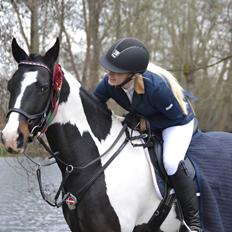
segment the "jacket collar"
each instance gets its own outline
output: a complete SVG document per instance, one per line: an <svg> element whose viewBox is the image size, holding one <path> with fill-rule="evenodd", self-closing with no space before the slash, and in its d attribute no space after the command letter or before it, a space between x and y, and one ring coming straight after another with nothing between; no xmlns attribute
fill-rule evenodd
<svg viewBox="0 0 232 232"><path fill-rule="evenodd" d="M135 91L138 95L146 93L145 92L144 83L143 76L140 74L135 74L134 77L134 89Z"/></svg>

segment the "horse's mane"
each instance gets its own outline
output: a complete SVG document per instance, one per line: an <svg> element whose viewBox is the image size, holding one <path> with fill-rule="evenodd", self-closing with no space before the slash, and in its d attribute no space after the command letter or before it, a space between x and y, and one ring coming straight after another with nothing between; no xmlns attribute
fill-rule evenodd
<svg viewBox="0 0 232 232"><path fill-rule="evenodd" d="M92 93L91 93L82 86L81 85L80 91L81 95L82 93L84 97L85 95L85 99L89 102L90 102L93 107L97 110L98 110L107 115L110 116L112 115L112 111L108 108L107 104L102 102Z"/></svg>
<svg viewBox="0 0 232 232"><path fill-rule="evenodd" d="M30 60L37 61L35 60L40 58L41 60L42 56L40 55L35 53L31 53L28 58Z"/></svg>
<svg viewBox="0 0 232 232"><path fill-rule="evenodd" d="M110 132L112 125L112 112L108 109L107 105L101 102L92 94L82 87L80 87L80 92L79 92L82 103L83 109L85 113L86 118L91 129L93 133L99 140L99 141L104 140L105 140L107 136Z"/></svg>
<svg viewBox="0 0 232 232"><path fill-rule="evenodd" d="M27 61L29 61L43 63L45 64L43 58L40 54L32 53L30 54L29 55L27 59Z"/></svg>

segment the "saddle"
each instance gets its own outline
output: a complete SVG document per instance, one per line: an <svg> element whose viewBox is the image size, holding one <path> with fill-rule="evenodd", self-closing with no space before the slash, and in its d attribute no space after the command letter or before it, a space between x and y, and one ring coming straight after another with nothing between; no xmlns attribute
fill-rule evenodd
<svg viewBox="0 0 232 232"><path fill-rule="evenodd" d="M153 163L154 170L159 188L162 195L163 197L165 194L165 184L169 185L168 186L168 187L172 187L172 186L169 180L168 176L164 167L163 160L163 143L161 137L156 136L158 135L153 135L151 138L152 141L147 148L148 148L150 158L152 165ZM185 164L189 174L193 180L195 176L195 170L191 160L186 156L185 159Z"/></svg>
<svg viewBox="0 0 232 232"><path fill-rule="evenodd" d="M149 221L147 225L142 231L150 232L151 231L158 230L160 226L163 222L171 209L173 203L176 199L175 194L171 193L172 188L172 184L170 182L163 163L163 143L162 138L161 131L151 132L148 120L144 119L144 117L140 118L136 115L129 113L126 117L124 121L131 129L131 132L129 136L129 139L134 147L138 146L142 146L148 149L151 162L153 166L158 186L161 194L163 198L160 203L158 207ZM189 174L193 180L196 174L195 169L190 159L186 155L185 160L185 164ZM198 122L195 118L193 134L195 134L198 130ZM133 136L133 131L135 130L140 132L140 135ZM139 139L145 141L139 144L132 142ZM179 209L179 216L183 218L184 217Z"/></svg>
<svg viewBox="0 0 232 232"><path fill-rule="evenodd" d="M140 115L133 113L128 113L125 117L124 123L132 130L129 136L131 143L134 147L139 146L143 146L143 147L148 149L150 157L150 159L153 165L156 176L159 180L160 180L158 184L163 182L167 182L167 183L170 187L171 185L168 179L168 176L164 167L163 160L163 143L162 138L161 131L158 130L154 132L151 131L150 127L149 122L147 119ZM195 170L193 165L190 159L186 156L185 159L185 164L190 175L193 179L195 176ZM198 122L196 118L195 119L194 125L193 136L198 130ZM139 139L143 139L144 143L133 143L133 141ZM133 131L136 131L135 130L140 132L140 135L136 136L133 136ZM158 186L162 189L162 185Z"/></svg>

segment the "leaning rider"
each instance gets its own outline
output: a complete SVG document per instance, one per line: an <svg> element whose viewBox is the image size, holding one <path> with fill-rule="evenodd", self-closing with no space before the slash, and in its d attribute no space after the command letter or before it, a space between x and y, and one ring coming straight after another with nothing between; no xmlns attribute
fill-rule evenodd
<svg viewBox="0 0 232 232"><path fill-rule="evenodd" d="M191 140L194 128L194 120L195 116L191 107L184 96L182 88L174 77L167 71L157 66L151 71L146 70L149 62L149 52L141 41L135 38L124 38L115 42L104 56L100 60L101 64L108 72L97 86L94 94L104 103L110 98L114 99L118 104L128 111L142 115L148 119L152 130L162 130L163 148L163 161L165 169L174 188L177 197L182 208L184 219L191 231L202 231L199 214L199 207L194 183L192 179L186 171L184 159Z"/></svg>

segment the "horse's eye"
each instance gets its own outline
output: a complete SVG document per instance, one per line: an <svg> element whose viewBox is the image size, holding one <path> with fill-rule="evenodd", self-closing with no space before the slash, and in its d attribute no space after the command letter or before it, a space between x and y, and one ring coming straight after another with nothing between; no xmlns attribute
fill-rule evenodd
<svg viewBox="0 0 232 232"><path fill-rule="evenodd" d="M48 91L48 86L41 86L40 90L43 94L44 93Z"/></svg>

